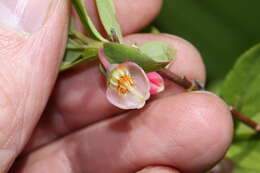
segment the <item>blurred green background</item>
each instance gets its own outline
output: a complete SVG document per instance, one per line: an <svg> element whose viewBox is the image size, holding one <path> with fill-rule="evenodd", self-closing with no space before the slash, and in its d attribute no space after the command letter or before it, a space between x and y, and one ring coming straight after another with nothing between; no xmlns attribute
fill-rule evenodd
<svg viewBox="0 0 260 173"><path fill-rule="evenodd" d="M232 66L239 55L260 41L260 14L259 10L260 6L260 0L248 0L250 1L242 0L164 0L164 4L160 15L155 22L155 26L162 32L170 33L184 38L189 41L197 47L203 56L207 69L208 79L208 83L212 85L212 84L222 80L225 75Z"/></svg>

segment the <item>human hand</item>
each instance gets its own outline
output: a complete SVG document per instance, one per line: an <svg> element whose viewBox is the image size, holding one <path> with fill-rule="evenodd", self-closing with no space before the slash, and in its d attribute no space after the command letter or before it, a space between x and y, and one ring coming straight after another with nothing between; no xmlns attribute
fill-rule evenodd
<svg viewBox="0 0 260 173"><path fill-rule="evenodd" d="M232 120L228 109L224 102L214 95L206 92L194 92L186 93L176 85L168 84L168 90L152 101L142 110L123 112L112 106L106 99L104 91L105 82L95 63L80 66L60 75L47 107L45 107L57 75L59 63L63 54L67 37L66 32L68 17L68 5L66 0L48 0L42 1L26 0L18 0L18 5L13 4L17 1L0 0L0 23L6 23L0 27L0 57L1 63L0 76L0 167L4 173L12 166L11 172L28 173L60 172L109 173L132 173L140 171L140 173L174 173L178 170L182 173L197 173L209 168L222 158L231 141L232 133ZM177 57L171 68L175 73L186 76L190 79L196 79L205 83L205 72L203 63L197 50L189 43L178 37L162 34L131 34L147 25L156 15L159 11L161 0L132 0L131 2L116 0L118 18L124 32L126 44L141 43L153 40L165 41L177 49ZM93 0L86 0L91 15L99 29L102 29L95 10ZM18 16L24 16L18 25L8 12L2 13L3 5L16 12ZM26 1L29 5L22 14L22 9ZM22 156L13 163L14 159L22 152ZM18 30L9 29L10 24ZM21 29L29 33L21 33ZM36 125L40 117L42 117L37 126ZM30 137L30 142L25 146Z"/></svg>

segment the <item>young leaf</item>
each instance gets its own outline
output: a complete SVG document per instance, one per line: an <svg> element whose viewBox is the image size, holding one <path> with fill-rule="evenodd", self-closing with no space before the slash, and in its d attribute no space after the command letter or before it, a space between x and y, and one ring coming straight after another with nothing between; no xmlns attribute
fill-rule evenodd
<svg viewBox="0 0 260 173"><path fill-rule="evenodd" d="M152 41L154 42L149 42L144 44L139 47L142 52L155 60L161 62L165 61L168 62L171 60L176 57L176 50L171 47L166 43L158 41Z"/></svg>
<svg viewBox="0 0 260 173"><path fill-rule="evenodd" d="M116 17L116 13L114 5L113 0L96 0L98 11L101 21L105 29L111 40L114 40L115 34L120 43L124 42L123 41L122 33L121 30L120 26L117 21Z"/></svg>
<svg viewBox="0 0 260 173"><path fill-rule="evenodd" d="M97 40L104 41L102 42L107 42L107 40L101 36L102 35L98 32L90 18L84 4L83 0L71 0L72 3L77 12L84 27L89 35L93 38Z"/></svg>
<svg viewBox="0 0 260 173"><path fill-rule="evenodd" d="M83 51L79 50L67 50L65 54L64 58L61 65L62 66L66 65L71 64L77 60L81 57L81 52Z"/></svg>
<svg viewBox="0 0 260 173"><path fill-rule="evenodd" d="M73 67L79 64L97 59L97 52L99 48L103 47L103 43L99 41L91 39L80 32L76 31L76 29L74 26L74 22L71 20L69 31L69 36L67 44L66 52L63 60L60 66L60 71L64 71Z"/></svg>
<svg viewBox="0 0 260 173"><path fill-rule="evenodd" d="M259 122L260 122L260 105L259 107L260 99L260 59L260 44L259 44L252 48L240 57L233 68L227 76L224 82L220 92L221 97L226 101L229 105L234 106L241 112L247 116ZM234 142L228 153L228 155L239 167L260 172L260 167L259 163L260 157L260 136L243 124L239 124L236 133Z"/></svg>
<svg viewBox="0 0 260 173"><path fill-rule="evenodd" d="M98 48L102 47L103 43L99 41L95 40L92 39L86 36L80 32L76 31L70 31L69 37L73 38L73 40L72 42L70 38L69 40L69 44L70 43L74 42L74 46L77 42L78 43L77 46L81 46L82 47L83 45L87 45L92 47L96 47ZM77 41L74 40L77 39ZM67 46L68 48L68 45Z"/></svg>
<svg viewBox="0 0 260 173"><path fill-rule="evenodd" d="M122 63L127 61L131 61L136 63L139 65L147 72L155 71L166 66L174 57L169 57L173 54L168 54L168 48L166 52L164 52L158 53L159 57L154 58L155 53L148 53L149 48L150 47L146 45L144 49L144 50L130 46L120 44L116 43L105 43L104 46L104 50L106 57L107 55L108 60L111 64L115 64ZM152 50L155 46L150 46Z"/></svg>
<svg viewBox="0 0 260 173"><path fill-rule="evenodd" d="M91 61L97 59L98 55L98 49L96 48L86 48L86 49L82 51L83 50L67 50L67 51L60 67L60 71L64 71L69 69L77 65Z"/></svg>

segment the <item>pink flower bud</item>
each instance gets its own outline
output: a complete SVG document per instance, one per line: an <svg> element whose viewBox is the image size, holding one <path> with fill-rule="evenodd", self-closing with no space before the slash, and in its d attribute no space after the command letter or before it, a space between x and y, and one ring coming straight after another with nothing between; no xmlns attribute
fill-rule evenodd
<svg viewBox="0 0 260 173"><path fill-rule="evenodd" d="M150 72L146 74L150 82L150 93L151 95L155 95L163 91L164 91L165 87L163 78L156 72Z"/></svg>

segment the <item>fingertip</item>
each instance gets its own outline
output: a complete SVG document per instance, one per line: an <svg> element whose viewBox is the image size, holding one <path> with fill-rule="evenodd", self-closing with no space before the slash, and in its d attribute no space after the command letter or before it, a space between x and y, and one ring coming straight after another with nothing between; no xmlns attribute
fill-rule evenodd
<svg viewBox="0 0 260 173"><path fill-rule="evenodd" d="M198 173L207 170L215 165L225 154L231 142L233 133L232 120L228 107L219 97L211 93L205 92L192 92L188 93L184 93L162 98L151 103L146 109L141 118L145 125L149 127L153 134L153 136L158 136L161 142L157 143L154 143L155 147L161 154L161 160L165 160L158 163L170 165L182 172Z"/></svg>
<svg viewBox="0 0 260 173"><path fill-rule="evenodd" d="M214 166L217 162L223 158L232 140L233 130L233 124L232 117L229 110L228 106L224 102L224 101L214 94L209 92L205 92L197 91L199 92L185 93L179 95L179 101L180 107L182 104L182 109L184 112L179 116L183 116L180 120L183 124L181 125L182 129L178 129L177 133L183 134L176 139L178 143L182 144L187 151L188 159L183 160L176 160L180 163L178 169L184 172L199 172L204 171ZM189 164L185 163L189 159Z"/></svg>
<svg viewBox="0 0 260 173"><path fill-rule="evenodd" d="M176 170L172 168L164 166L149 166L151 167L147 167L135 173L181 173Z"/></svg>
<svg viewBox="0 0 260 173"><path fill-rule="evenodd" d="M124 35L128 35L128 34L136 32L142 29L148 25L159 13L162 6L163 1L161 0L141 0L143 1L137 0L132 0L127 2L125 1L119 0L115 0L116 7L117 11L117 17Z"/></svg>
<svg viewBox="0 0 260 173"><path fill-rule="evenodd" d="M233 132L233 120L228 105L218 96L213 93L206 91L196 91L191 93L190 92L190 97L194 97L194 101L192 102L199 102L197 103L201 106L194 106L194 111L198 111L201 109L205 112L204 116L201 118L203 118L208 121L208 124L210 128L208 130L208 134L212 141L217 139L217 140L215 144L216 150L219 150L213 155L218 156L215 158L221 158L229 146L232 140Z"/></svg>

